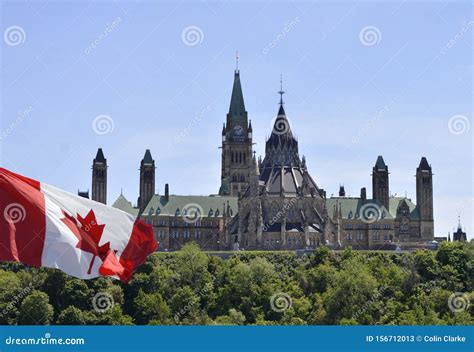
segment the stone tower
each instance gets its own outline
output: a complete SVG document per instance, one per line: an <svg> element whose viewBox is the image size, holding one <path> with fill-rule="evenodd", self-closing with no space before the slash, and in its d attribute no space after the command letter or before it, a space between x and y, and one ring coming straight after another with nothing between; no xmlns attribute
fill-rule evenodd
<svg viewBox="0 0 474 352"><path fill-rule="evenodd" d="M147 149L143 158L141 161L140 170L140 180L138 204L140 214L141 214L155 193L155 162L152 157L149 149Z"/></svg>
<svg viewBox="0 0 474 352"><path fill-rule="evenodd" d="M251 172L252 156L252 126L248 119L248 115L244 103L239 70L235 70L233 87L229 111L227 115L226 123L223 125L222 136L222 158L220 195L226 195L237 196L239 192L244 192L248 185Z"/></svg>
<svg viewBox="0 0 474 352"><path fill-rule="evenodd" d="M428 163L426 157L422 157L419 165L416 171L416 188L417 206L420 217L420 234L423 239L432 239L434 236L433 211L433 190L432 177L433 175L431 166Z"/></svg>
<svg viewBox="0 0 474 352"><path fill-rule="evenodd" d="M96 156L93 161L92 170L92 200L106 204L107 200L107 161L104 156L102 149L103 148L99 148Z"/></svg>
<svg viewBox="0 0 474 352"><path fill-rule="evenodd" d="M373 167L372 178L372 185L373 199L380 201L388 211L389 207L389 174L387 165L386 165L382 156L378 156L375 166Z"/></svg>

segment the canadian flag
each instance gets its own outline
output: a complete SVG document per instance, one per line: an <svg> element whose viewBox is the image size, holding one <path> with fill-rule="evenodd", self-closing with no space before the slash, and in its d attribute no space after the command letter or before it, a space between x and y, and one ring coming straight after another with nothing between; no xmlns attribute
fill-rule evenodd
<svg viewBox="0 0 474 352"><path fill-rule="evenodd" d="M125 282L129 281L136 267L143 263L148 255L154 252L158 246L151 226L144 223L125 212L85 198L80 197L40 182L0 168L0 261L17 261L31 266L57 268L72 276L84 279L89 279L101 276L113 276Z"/></svg>

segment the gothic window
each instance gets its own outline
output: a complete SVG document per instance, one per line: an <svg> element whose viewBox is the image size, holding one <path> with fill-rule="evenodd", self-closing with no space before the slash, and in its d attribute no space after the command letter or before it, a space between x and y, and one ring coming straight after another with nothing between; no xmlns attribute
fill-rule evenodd
<svg viewBox="0 0 474 352"><path fill-rule="evenodd" d="M277 214L279 210L279 207L277 203L273 202L270 207L269 212L269 221L273 221L277 220ZM276 220L273 220L274 219Z"/></svg>
<svg viewBox="0 0 474 352"><path fill-rule="evenodd" d="M231 163L234 163L234 152L231 152Z"/></svg>
<svg viewBox="0 0 474 352"><path fill-rule="evenodd" d="M295 221L296 219L296 215L294 207L295 206L291 206L288 210L287 215L288 219L292 221Z"/></svg>
<svg viewBox="0 0 474 352"><path fill-rule="evenodd" d="M243 154L243 160L245 164L246 162L246 153Z"/></svg>
<svg viewBox="0 0 474 352"><path fill-rule="evenodd" d="M352 241L352 234L348 233L347 236L347 241Z"/></svg>
<svg viewBox="0 0 474 352"><path fill-rule="evenodd" d="M363 234L362 233L358 233L358 240L361 241L363 240Z"/></svg>

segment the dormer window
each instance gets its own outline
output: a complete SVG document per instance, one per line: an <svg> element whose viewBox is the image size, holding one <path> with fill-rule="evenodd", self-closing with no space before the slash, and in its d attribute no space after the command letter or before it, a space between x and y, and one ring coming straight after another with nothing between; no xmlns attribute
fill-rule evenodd
<svg viewBox="0 0 474 352"><path fill-rule="evenodd" d="M212 207L209 211L208 216L211 217L213 216L214 212L213 213Z"/></svg>
<svg viewBox="0 0 474 352"><path fill-rule="evenodd" d="M181 213L179 208L177 208L175 212L175 216L180 216L180 212Z"/></svg>
<svg viewBox="0 0 474 352"><path fill-rule="evenodd" d="M152 216L154 213L154 208L152 207L150 207L149 212L149 216Z"/></svg>
<svg viewBox="0 0 474 352"><path fill-rule="evenodd" d="M352 219L353 215L353 213L351 210L348 215L348 218L351 219Z"/></svg>
<svg viewBox="0 0 474 352"><path fill-rule="evenodd" d="M155 215L160 215L161 211L162 210L158 207L155 212Z"/></svg>

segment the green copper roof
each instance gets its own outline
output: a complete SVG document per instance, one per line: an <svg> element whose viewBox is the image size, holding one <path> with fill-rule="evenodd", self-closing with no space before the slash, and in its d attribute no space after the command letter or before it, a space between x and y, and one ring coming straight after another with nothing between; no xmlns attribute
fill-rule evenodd
<svg viewBox="0 0 474 352"><path fill-rule="evenodd" d="M151 213L156 214L158 208L160 215L170 215L174 216L178 211L181 212L185 207L189 207L193 205L197 205L202 209L204 217L208 215L212 209L214 217L217 209L221 217L225 208L227 208L227 201L228 203L233 215L237 215L238 208L237 197L223 196L188 196L170 195L167 202L165 196L154 195L144 210L143 214L146 215Z"/></svg>
<svg viewBox="0 0 474 352"><path fill-rule="evenodd" d="M147 149L145 153L144 157L142 161L143 161L143 163L147 164L151 164L153 163L153 159L151 155L151 153L149 149Z"/></svg>
<svg viewBox="0 0 474 352"><path fill-rule="evenodd" d="M336 202L341 205L342 209L342 218L347 219L351 218L354 219L360 218L360 214L361 208L365 205L369 204L374 206L374 209L380 209L381 212L379 216L384 213L384 219L393 219L392 215L382 204L377 201L370 199L363 201L359 198L349 198L342 197L338 198L334 197L326 200L326 204L328 212L328 214L332 219L334 211L334 206Z"/></svg>
<svg viewBox="0 0 474 352"><path fill-rule="evenodd" d="M115 208L121 210L130 214L135 217L138 216L138 208L134 208L130 202L129 202L122 193L115 201L111 206Z"/></svg>
<svg viewBox="0 0 474 352"><path fill-rule="evenodd" d="M102 148L99 148L97 152L96 156L94 160L94 162L98 162L105 163L106 161L106 160L103 153Z"/></svg>
<svg viewBox="0 0 474 352"><path fill-rule="evenodd" d="M240 79L239 71L235 70L234 80L232 93L231 100L229 110L229 114L232 116L244 116L246 111L243 96Z"/></svg>
<svg viewBox="0 0 474 352"><path fill-rule="evenodd" d="M387 169L387 167L382 156L380 155L379 155L376 162L375 167L376 169L381 170L383 169Z"/></svg>
<svg viewBox="0 0 474 352"><path fill-rule="evenodd" d="M363 202L360 198L344 197L333 197L326 200L327 209L329 217L333 217L334 205L338 202L342 207L342 215L343 219L348 219L351 213L354 220L356 214L359 214L360 208L366 204L372 204L378 207L383 213L385 210L385 219L394 219L396 216L398 208L402 202L406 202L409 208L410 214L410 219L415 220L419 220L419 212L415 205L409 198L399 197L389 197L389 211L379 202L372 199L368 199Z"/></svg>

